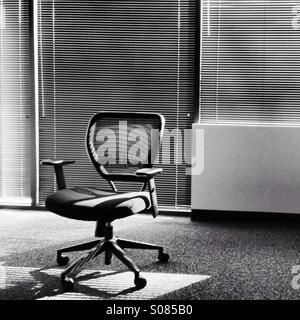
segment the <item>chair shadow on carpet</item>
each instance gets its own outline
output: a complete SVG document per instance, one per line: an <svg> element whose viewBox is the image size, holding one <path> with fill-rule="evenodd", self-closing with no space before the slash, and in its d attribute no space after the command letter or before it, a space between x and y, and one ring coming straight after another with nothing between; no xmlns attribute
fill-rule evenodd
<svg viewBox="0 0 300 320"><path fill-rule="evenodd" d="M76 278L76 284L73 292L65 295L61 287L60 278L60 272L64 270L53 261L53 254L59 245L55 244L46 247L30 249L25 251L13 253L3 258L7 275L5 286L1 286L1 274L0 277L0 300L24 300L74 298L87 299L91 297L94 299L132 299L133 294L138 299L143 299L151 291L151 298L157 299L161 294L153 288L146 286L147 292L140 293L133 283L133 274L131 279L128 274L121 276L122 280L119 284L117 279L107 279L103 283L100 279L117 274L121 275L128 271L118 260L115 266L119 271L113 271L110 266L106 271L99 272L92 262L88 273L79 274ZM143 262L139 266L143 272L158 273L178 273L179 270L187 270L187 265L181 261L175 260L171 261L167 264L162 264L157 261L147 261L152 258L147 255ZM134 258L138 254L133 251L132 254ZM72 258L77 258L75 254ZM169 290L173 291L173 287Z"/></svg>
<svg viewBox="0 0 300 320"><path fill-rule="evenodd" d="M53 275L43 272L44 271L52 268L53 266L49 267L44 267L36 270L32 270L22 276L21 281L14 283L10 283L0 290L0 300L33 300L45 298L55 298L55 296L63 294L64 292L61 287L59 275ZM117 272L113 271L110 271L104 274L98 271L76 277L76 286L73 293L84 295L88 298L88 296L99 297L99 299L113 299L120 295L125 295L139 290L135 286L125 289L113 294L101 289L93 288L88 285L83 284L80 282L95 279L99 279L116 274L124 273L124 271Z"/></svg>

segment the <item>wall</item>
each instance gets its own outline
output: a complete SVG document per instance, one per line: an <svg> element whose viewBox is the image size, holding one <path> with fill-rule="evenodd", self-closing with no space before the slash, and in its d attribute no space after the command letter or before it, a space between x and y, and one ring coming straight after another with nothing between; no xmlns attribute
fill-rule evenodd
<svg viewBox="0 0 300 320"><path fill-rule="evenodd" d="M204 172L199 175L192 176L192 209L213 210L246 211L288 213L300 213L300 127L249 126L233 125L208 125L194 124L194 129L199 128L204 129Z"/></svg>

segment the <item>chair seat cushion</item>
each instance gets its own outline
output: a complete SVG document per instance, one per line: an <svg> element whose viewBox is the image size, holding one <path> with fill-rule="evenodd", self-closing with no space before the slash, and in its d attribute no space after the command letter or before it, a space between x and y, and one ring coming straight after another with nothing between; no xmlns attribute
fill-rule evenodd
<svg viewBox="0 0 300 320"><path fill-rule="evenodd" d="M79 220L98 221L106 222L132 215L147 210L150 206L149 192L133 192L123 193L106 191L93 188L80 187L61 189L49 196L46 200L46 208L50 211L65 217Z"/></svg>

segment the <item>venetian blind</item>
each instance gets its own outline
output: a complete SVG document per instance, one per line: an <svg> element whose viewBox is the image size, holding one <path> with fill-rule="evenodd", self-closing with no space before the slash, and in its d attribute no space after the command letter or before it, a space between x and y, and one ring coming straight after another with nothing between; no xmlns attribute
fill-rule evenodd
<svg viewBox="0 0 300 320"><path fill-rule="evenodd" d="M40 97L40 158L64 158L77 160L75 165L66 167L67 185L87 185L103 187L109 186L98 175L89 161L85 148L85 133L89 118L98 111L127 111L160 112L166 117L166 130L181 129L190 129L193 117L194 105L194 24L195 2L186 0L179 1L171 0L154 0L72 1L63 0L59 1L43 1L39 3L39 57ZM180 147L171 143L169 164L162 164L163 174L157 178L157 186L159 205L175 207L188 206L190 202L190 178L186 173L185 160L181 164L175 163L174 158ZM42 200L53 191L55 184L52 171L48 168L40 167L40 196Z"/></svg>
<svg viewBox="0 0 300 320"><path fill-rule="evenodd" d="M28 1L18 0L0 0L0 79L1 83L0 92L0 204L31 204L30 173L30 104L30 68L29 63L30 59L29 44L29 18Z"/></svg>
<svg viewBox="0 0 300 320"><path fill-rule="evenodd" d="M291 124L300 124L300 26L297 20L297 2L291 1L237 0L203 0L201 10L201 51L200 110L200 121L207 123L225 123L229 122L242 123L274 124L278 123Z"/></svg>

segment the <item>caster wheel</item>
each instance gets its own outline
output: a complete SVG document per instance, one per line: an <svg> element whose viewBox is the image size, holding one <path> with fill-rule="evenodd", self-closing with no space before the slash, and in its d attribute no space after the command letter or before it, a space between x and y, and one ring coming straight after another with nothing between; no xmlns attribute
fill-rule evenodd
<svg viewBox="0 0 300 320"><path fill-rule="evenodd" d="M69 258L66 256L63 257L63 256L58 255L57 258L57 262L59 266L64 266L68 264L69 262Z"/></svg>
<svg viewBox="0 0 300 320"><path fill-rule="evenodd" d="M158 256L159 261L163 263L164 263L168 262L169 258L169 254L165 253L160 253Z"/></svg>
<svg viewBox="0 0 300 320"><path fill-rule="evenodd" d="M147 283L146 279L142 278L136 278L134 281L135 286L139 289L141 289L145 287Z"/></svg>
<svg viewBox="0 0 300 320"><path fill-rule="evenodd" d="M61 280L61 284L64 292L65 290L65 292L72 291L74 288L74 280L71 278L64 278Z"/></svg>

